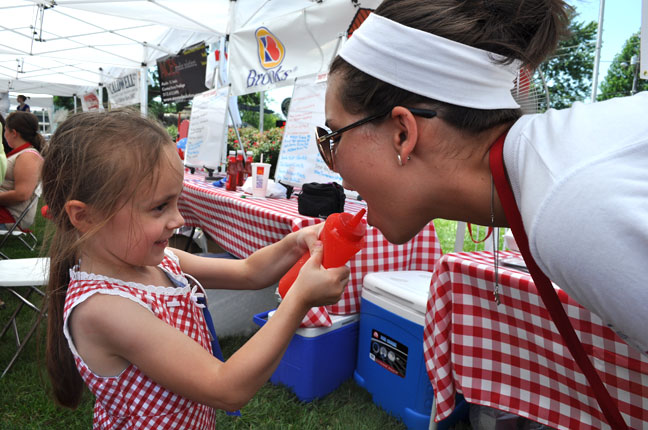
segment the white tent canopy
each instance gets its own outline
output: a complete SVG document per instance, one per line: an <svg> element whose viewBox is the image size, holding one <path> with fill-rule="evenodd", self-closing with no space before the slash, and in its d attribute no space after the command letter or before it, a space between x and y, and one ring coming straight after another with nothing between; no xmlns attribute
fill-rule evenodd
<svg viewBox="0 0 648 430"><path fill-rule="evenodd" d="M134 69L155 64L155 59L170 54L175 54L183 48L203 39L209 43L226 33L230 0L148 0L144 1L72 0L43 1L39 0L3 0L0 4L0 91L34 92L69 96L108 79L111 69Z"/></svg>
<svg viewBox="0 0 648 430"><path fill-rule="evenodd" d="M375 8L379 0L153 0L1 0L0 8L0 92L35 93L68 96L85 92L119 76L124 69L140 69L155 66L155 59L171 54L198 42L214 43L225 35L233 34L238 30L261 26L277 25L288 18L303 13L307 28L314 22L327 31L326 39L308 36L324 46L328 58L336 37L335 32L344 33L349 21L337 19L342 9L347 19L358 6ZM292 37L304 39L303 27L300 32L296 28ZM323 15L313 21L318 12ZM330 10L337 12L329 18ZM310 48L314 53L319 48Z"/></svg>

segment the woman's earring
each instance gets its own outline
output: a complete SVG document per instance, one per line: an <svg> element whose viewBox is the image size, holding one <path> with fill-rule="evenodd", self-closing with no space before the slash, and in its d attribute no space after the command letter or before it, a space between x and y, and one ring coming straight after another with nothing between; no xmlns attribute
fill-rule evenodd
<svg viewBox="0 0 648 430"><path fill-rule="evenodd" d="M404 165L402 163L402 161L401 157L399 153L397 153L397 155L398 165L400 166ZM408 161L412 159L411 158L409 155L407 158Z"/></svg>

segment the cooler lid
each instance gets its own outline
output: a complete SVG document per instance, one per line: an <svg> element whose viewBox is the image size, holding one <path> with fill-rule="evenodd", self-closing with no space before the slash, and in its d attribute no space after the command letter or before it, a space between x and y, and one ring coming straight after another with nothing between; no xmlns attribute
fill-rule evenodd
<svg viewBox="0 0 648 430"><path fill-rule="evenodd" d="M377 295L389 300L395 301L419 313L425 314L432 274L431 272L423 271L392 271L390 272L376 272L367 274L364 278L363 285L363 292L365 288Z"/></svg>

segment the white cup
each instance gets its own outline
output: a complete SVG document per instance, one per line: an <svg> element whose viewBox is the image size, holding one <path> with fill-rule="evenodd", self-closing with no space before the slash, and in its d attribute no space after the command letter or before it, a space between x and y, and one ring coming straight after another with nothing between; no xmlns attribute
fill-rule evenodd
<svg viewBox="0 0 648 430"><path fill-rule="evenodd" d="M269 174L271 166L271 164L267 163L252 163L252 193L253 197L258 197L265 198L267 190Z"/></svg>

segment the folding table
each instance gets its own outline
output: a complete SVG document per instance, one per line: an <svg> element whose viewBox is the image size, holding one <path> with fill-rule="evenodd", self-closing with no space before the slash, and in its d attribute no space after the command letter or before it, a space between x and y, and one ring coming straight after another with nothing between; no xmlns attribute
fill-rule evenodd
<svg viewBox="0 0 648 430"><path fill-rule="evenodd" d="M30 299L33 292L43 297L46 295L38 287L47 284L49 273L49 258L26 258L18 259L0 260L0 288L8 291L18 298L19 302L0 332L0 340L12 328L17 348L15 353L1 374L0 378L4 377L13 365L38 326L42 318L46 313L45 302L39 307ZM36 317L22 340L20 336L16 319L23 309L30 309L36 313Z"/></svg>

